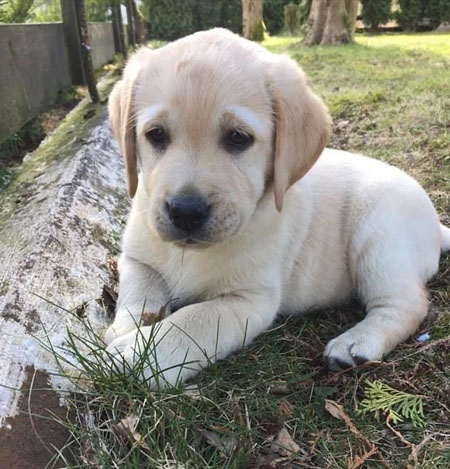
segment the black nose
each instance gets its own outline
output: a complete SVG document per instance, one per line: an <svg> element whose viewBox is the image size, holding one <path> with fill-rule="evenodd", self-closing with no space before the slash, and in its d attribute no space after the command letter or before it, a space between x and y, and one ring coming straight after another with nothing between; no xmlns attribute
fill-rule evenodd
<svg viewBox="0 0 450 469"><path fill-rule="evenodd" d="M181 196L176 196L168 202L166 202L166 207L172 222L176 227L185 231L191 231L199 228L204 224L208 217L210 210L210 206L203 197L196 195L185 195Z"/></svg>

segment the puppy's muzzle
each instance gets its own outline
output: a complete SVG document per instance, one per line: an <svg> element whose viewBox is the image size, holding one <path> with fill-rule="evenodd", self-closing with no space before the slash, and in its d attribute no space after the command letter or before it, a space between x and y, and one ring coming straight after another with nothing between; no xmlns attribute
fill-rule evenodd
<svg viewBox="0 0 450 469"><path fill-rule="evenodd" d="M203 227L210 215L211 207L203 197L198 195L178 195L165 203L167 212L172 223L175 227L187 233L190 233Z"/></svg>

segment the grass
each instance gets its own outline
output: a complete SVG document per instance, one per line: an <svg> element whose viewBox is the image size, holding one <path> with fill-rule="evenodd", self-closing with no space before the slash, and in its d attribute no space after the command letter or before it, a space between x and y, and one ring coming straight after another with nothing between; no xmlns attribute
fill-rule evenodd
<svg viewBox="0 0 450 469"><path fill-rule="evenodd" d="M70 401L74 417L71 422L62 422L73 434L66 448L55 457L54 464L70 467L171 468L302 468L393 467L449 468L450 463L450 262L448 257L442 260L440 273L430 284L431 314L418 333L428 332L432 338L423 344L413 338L398 347L384 363L362 366L356 371L328 374L322 367L322 353L326 342L361 318L361 309L355 305L301 318L282 319L273 329L261 335L250 347L203 372L186 391L177 388L153 393L138 381L139 370L130 370L129 378L111 373L102 361L103 344L86 321L86 339L72 337L64 350L52 350L55 355L76 357L86 380ZM429 192L443 220L449 223L450 194L450 97L449 88L450 34L393 34L378 36L358 36L355 44L339 47L303 48L297 38L271 38L263 44L273 52L287 52L302 65L314 90L324 98L334 118L334 133L331 146L364 153L399 166L417 178ZM394 422L389 415L392 410L402 415Z"/></svg>

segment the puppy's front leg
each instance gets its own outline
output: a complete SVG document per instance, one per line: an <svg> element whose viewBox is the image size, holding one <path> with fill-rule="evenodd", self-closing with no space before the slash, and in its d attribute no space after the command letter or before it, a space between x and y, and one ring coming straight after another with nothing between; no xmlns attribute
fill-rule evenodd
<svg viewBox="0 0 450 469"><path fill-rule="evenodd" d="M123 363L123 359L131 366L139 360L146 360L142 378L148 381L152 387L158 386L175 385L179 382L183 382L211 363L224 357L248 343L270 326L274 319L278 308L280 295L275 292L246 291L222 296L215 299L184 307L154 326L142 327L114 340L106 350L116 357L119 363Z"/></svg>
<svg viewBox="0 0 450 469"><path fill-rule="evenodd" d="M141 321L141 317L144 312L157 315L162 307L168 303L169 299L169 295L164 281L158 273L148 265L143 264L128 256L123 254L119 261L119 271L120 277L118 302L116 310L116 315L113 323L107 330L105 334L104 339L107 344L111 343L115 339L123 335L136 328Z"/></svg>

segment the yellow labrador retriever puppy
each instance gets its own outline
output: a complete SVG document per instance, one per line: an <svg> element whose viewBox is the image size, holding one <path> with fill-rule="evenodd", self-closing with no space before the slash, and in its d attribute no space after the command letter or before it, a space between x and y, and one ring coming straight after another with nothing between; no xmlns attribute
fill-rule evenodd
<svg viewBox="0 0 450 469"><path fill-rule="evenodd" d="M270 52L227 31L218 29L194 34L156 50L140 49L130 60L111 95L109 107L111 123L126 164L132 208L125 233L120 261L120 287L116 318L104 336L111 354L131 364L145 343L152 336L145 376L154 387L154 374L159 372L159 386L187 380L209 363L222 358L246 344L272 324L278 312L292 314L342 303L356 291L368 311L365 319L327 344L324 354L331 369L353 366L367 360L378 360L413 333L427 314L428 303L425 282L437 272L440 252L450 248L450 230L441 224L429 198L416 181L394 167L366 157L326 148L330 133L330 119L324 104L308 87L302 72L293 60ZM155 327L139 325L143 313L156 313L168 303L173 311Z"/></svg>

